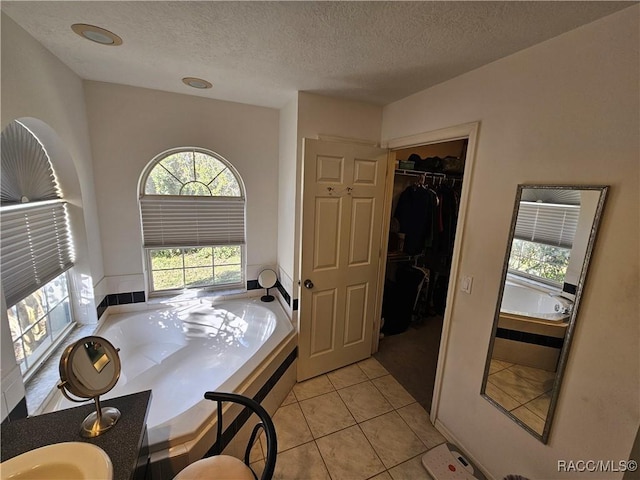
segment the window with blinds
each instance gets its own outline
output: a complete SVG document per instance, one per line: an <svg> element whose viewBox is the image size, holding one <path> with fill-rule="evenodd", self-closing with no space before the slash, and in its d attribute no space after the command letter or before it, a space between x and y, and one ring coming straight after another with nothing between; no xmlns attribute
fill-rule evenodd
<svg viewBox="0 0 640 480"><path fill-rule="evenodd" d="M580 210L580 205L565 205L522 201L519 207L514 237L522 240L570 249L576 232Z"/></svg>
<svg viewBox="0 0 640 480"><path fill-rule="evenodd" d="M0 261L2 285L8 309L7 314L16 361L20 367L24 377L27 381L42 362L71 329L72 323L71 303L66 272L73 266L74 253L66 206L56 180L53 166L45 148L34 134L22 123L14 120L3 131L1 137L1 175L0 212L1 232Z"/></svg>
<svg viewBox="0 0 640 480"><path fill-rule="evenodd" d="M47 153L37 138L21 122L13 121L2 133L2 173L0 207L0 219L2 223L1 238L2 243L0 251L2 272L1 277L7 305L12 306L73 266L73 249L66 208Z"/></svg>
<svg viewBox="0 0 640 480"><path fill-rule="evenodd" d="M509 268L511 272L560 287L564 281L578 224L580 205L574 205L525 201L520 201L509 261Z"/></svg>
<svg viewBox="0 0 640 480"><path fill-rule="evenodd" d="M143 189L140 196L140 211L144 249L146 253L151 292L167 291L198 287L225 288L244 285L245 199L241 179L229 162L215 153L200 149L172 149L153 160L143 175L142 182Z"/></svg>

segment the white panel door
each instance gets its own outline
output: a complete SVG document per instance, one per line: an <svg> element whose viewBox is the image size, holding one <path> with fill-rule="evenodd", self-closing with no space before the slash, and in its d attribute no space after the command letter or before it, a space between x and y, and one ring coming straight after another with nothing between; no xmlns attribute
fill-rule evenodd
<svg viewBox="0 0 640 480"><path fill-rule="evenodd" d="M370 357L374 322L373 318L378 290L383 205L384 201L387 151L383 149L346 143L304 139L304 152L301 281L298 380L309 378Z"/></svg>

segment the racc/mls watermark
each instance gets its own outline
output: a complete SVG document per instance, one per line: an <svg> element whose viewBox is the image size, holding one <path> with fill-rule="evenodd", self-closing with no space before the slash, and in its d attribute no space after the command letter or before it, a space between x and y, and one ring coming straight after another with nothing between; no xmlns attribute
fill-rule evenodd
<svg viewBox="0 0 640 480"><path fill-rule="evenodd" d="M557 468L559 472L568 473L575 472L580 473L625 472L633 472L637 470L638 466L637 462L633 460L558 460Z"/></svg>

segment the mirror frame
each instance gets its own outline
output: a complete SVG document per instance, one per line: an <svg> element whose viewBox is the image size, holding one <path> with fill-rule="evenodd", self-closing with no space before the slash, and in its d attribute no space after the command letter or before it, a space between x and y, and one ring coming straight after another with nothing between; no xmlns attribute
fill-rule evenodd
<svg viewBox="0 0 640 480"><path fill-rule="evenodd" d="M258 276L258 277L257 281L259 286L266 289L270 289L276 286L278 279L277 274L273 269L267 268L263 270L262 270ZM264 280L263 274L266 275L270 273L274 274L273 275L274 280L271 285L266 285L262 283L261 278Z"/></svg>
<svg viewBox="0 0 640 480"><path fill-rule="evenodd" d="M94 398L104 394L111 390L115 385L119 379L121 372L121 364L118 351L110 342L102 337L94 336L88 336L80 339L67 347L62 354L59 365L59 371L62 384L69 392L78 397L88 399ZM114 363L114 375L104 388L92 390L82 384L73 371L72 363L76 354L84 348L84 344L91 341L102 343L110 360Z"/></svg>
<svg viewBox="0 0 640 480"><path fill-rule="evenodd" d="M601 185L555 185L533 184L518 184L509 233L507 249L503 266L500 284L484 371L480 395L532 435L546 445L548 442L551 428L572 341L578 312L588 270L605 204L609 186ZM522 193L526 189L569 190L598 190L600 194L589 236L584 260L576 288L575 298L564 340L559 356L557 369L553 384L550 404L542 435L537 432L502 406L485 392L489 374L490 364L492 358L502 302L517 219Z"/></svg>

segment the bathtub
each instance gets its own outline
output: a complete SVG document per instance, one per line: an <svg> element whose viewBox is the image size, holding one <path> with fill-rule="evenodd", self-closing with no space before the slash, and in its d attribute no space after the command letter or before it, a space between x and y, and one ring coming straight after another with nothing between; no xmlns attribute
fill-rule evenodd
<svg viewBox="0 0 640 480"><path fill-rule="evenodd" d="M122 367L120 379L114 388L101 398L106 399L145 390L152 390L152 398L147 422L149 449L153 461L155 452L163 452L159 457L166 458L186 452L189 462L202 456L215 440L213 429L215 422L215 403L203 399L204 391L217 390L251 394L265 384L249 385L267 377L295 347L295 334L291 323L277 301L264 304L257 299L244 299L216 303L204 298L177 306L110 315L94 334L108 339L119 351ZM58 393L46 406L46 412L77 406ZM188 454L194 447L197 453Z"/></svg>
<svg viewBox="0 0 640 480"><path fill-rule="evenodd" d="M570 304L568 300L559 298L551 295L547 292L524 285L518 284L507 280L505 286L501 306L501 314L506 314L520 317L524 320L542 320L550 322L562 322L568 319L569 314L568 311Z"/></svg>
<svg viewBox="0 0 640 480"><path fill-rule="evenodd" d="M553 296L547 291L508 279L505 286L499 314L498 327L494 344L493 358L504 361L546 370L552 372L556 371L560 350L567 330L571 301Z"/></svg>

